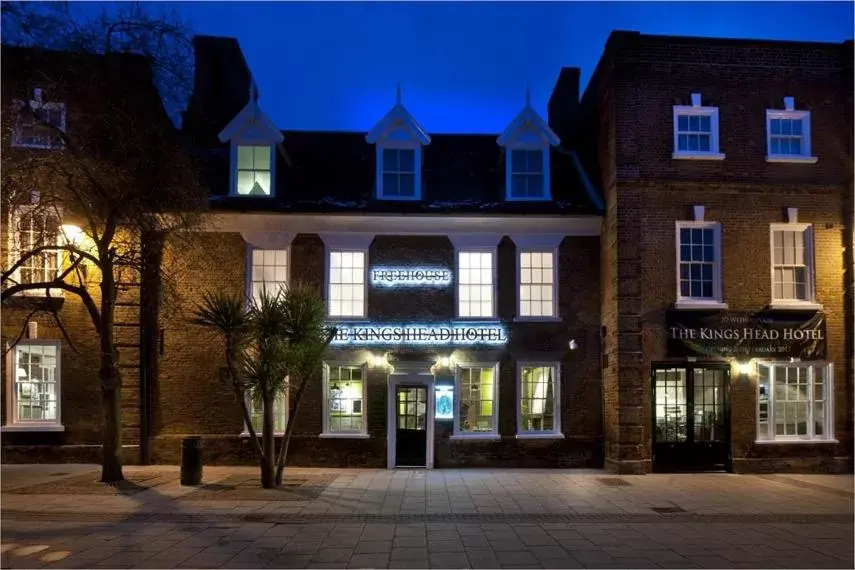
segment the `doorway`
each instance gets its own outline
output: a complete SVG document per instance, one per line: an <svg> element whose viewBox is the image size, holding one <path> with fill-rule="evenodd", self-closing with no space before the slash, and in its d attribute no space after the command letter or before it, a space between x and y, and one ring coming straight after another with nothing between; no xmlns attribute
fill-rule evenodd
<svg viewBox="0 0 855 570"><path fill-rule="evenodd" d="M725 363L702 363L685 366L654 365L652 369L653 399L653 470L659 472L702 471L730 471L731 466L730 431L730 401L729 386L730 366Z"/></svg>
<svg viewBox="0 0 855 570"><path fill-rule="evenodd" d="M423 374L393 374L389 376L387 436L387 464L389 468L408 467L433 468L434 410L433 375Z"/></svg>

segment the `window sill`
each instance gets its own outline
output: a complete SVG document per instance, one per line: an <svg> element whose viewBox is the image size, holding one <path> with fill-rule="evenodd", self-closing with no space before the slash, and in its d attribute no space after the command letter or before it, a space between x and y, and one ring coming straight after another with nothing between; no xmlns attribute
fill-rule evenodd
<svg viewBox="0 0 855 570"><path fill-rule="evenodd" d="M725 159L726 155L722 153L688 152L674 152L672 155L672 159L683 160L711 160L720 161Z"/></svg>
<svg viewBox="0 0 855 570"><path fill-rule="evenodd" d="M808 156L766 156L766 163L790 163L813 164L818 161L818 157Z"/></svg>
<svg viewBox="0 0 855 570"><path fill-rule="evenodd" d="M698 301L683 300L675 302L675 308L682 310L724 310L728 309L728 305L726 303L714 301Z"/></svg>
<svg viewBox="0 0 855 570"><path fill-rule="evenodd" d="M497 441L501 440L501 436L497 434L456 434L449 436L449 440L456 441Z"/></svg>
<svg viewBox="0 0 855 570"><path fill-rule="evenodd" d="M561 322L564 320L560 317L553 316L549 317L521 316L523 317L515 317L513 322L522 322L526 323L533 322L535 323L540 322L542 323L547 322Z"/></svg>
<svg viewBox="0 0 855 570"><path fill-rule="evenodd" d="M769 304L769 308L775 310L807 311L818 311L823 309L823 305L817 303L809 302L794 303L790 302L773 302Z"/></svg>
<svg viewBox="0 0 855 570"><path fill-rule="evenodd" d="M514 437L519 440L524 439L543 439L547 440L552 439L564 439L564 435L561 433L526 433L524 434L518 434Z"/></svg>
<svg viewBox="0 0 855 570"><path fill-rule="evenodd" d="M370 435L366 433L322 433L317 436L321 439L368 439Z"/></svg>
<svg viewBox="0 0 855 570"><path fill-rule="evenodd" d="M264 198L268 199L276 197L272 194L249 194L229 193L227 198Z"/></svg>
<svg viewBox="0 0 855 570"><path fill-rule="evenodd" d="M836 444L840 442L836 439L819 439L805 440L802 439L798 440L755 440L755 445L789 445L796 444L794 445L817 444Z"/></svg>
<svg viewBox="0 0 855 570"><path fill-rule="evenodd" d="M250 438L251 434L245 431L239 434L239 437L244 438ZM284 432L274 432L274 437L282 437L284 436ZM255 432L258 437L262 437L263 433L259 432Z"/></svg>
<svg viewBox="0 0 855 570"><path fill-rule="evenodd" d="M28 425L17 424L15 425L9 425L0 427L0 432L64 432L66 428L62 425L54 424Z"/></svg>

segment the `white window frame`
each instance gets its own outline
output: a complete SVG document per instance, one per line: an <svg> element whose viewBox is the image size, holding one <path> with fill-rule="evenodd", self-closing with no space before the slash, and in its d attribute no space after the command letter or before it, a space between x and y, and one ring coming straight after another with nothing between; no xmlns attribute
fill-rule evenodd
<svg viewBox="0 0 855 570"><path fill-rule="evenodd" d="M253 272L254 266L252 257L254 251L284 251L286 256L286 278L284 284L285 289L290 283L292 258L290 246L280 247L272 247L266 248L258 247L248 243L246 250L246 295L247 299L251 304L255 299L253 292L253 285L256 281L253 278Z"/></svg>
<svg viewBox="0 0 855 570"><path fill-rule="evenodd" d="M327 315L330 320L356 320L367 319L368 315L368 297L367 293L368 287L369 267L369 252L368 248L356 247L333 247L327 246L325 256L325 295L327 307ZM363 311L361 315L337 315L332 313L332 307L330 295L332 287L331 278L331 254L334 252L344 253L347 252L362 253L364 255L362 296L363 304Z"/></svg>
<svg viewBox="0 0 855 570"><path fill-rule="evenodd" d="M6 425L2 426L2 432L57 432L66 431L62 421L62 344L60 340L46 339L22 339L13 345L9 345L7 357L6 384ZM20 420L18 416L16 376L17 352L20 346L56 346L56 368L55 372L57 401L56 406L56 419L44 421Z"/></svg>
<svg viewBox="0 0 855 570"><path fill-rule="evenodd" d="M325 439L331 439L335 438L346 439L365 439L369 437L367 428L368 426L368 403L367 399L368 393L368 368L366 363L359 363L340 361L331 361L323 363L323 390L322 394L323 404L323 420L322 431L319 437ZM358 431L330 431L329 389L330 375L330 367L343 367L360 368L362 372L363 393L362 398L362 430Z"/></svg>
<svg viewBox="0 0 855 570"><path fill-rule="evenodd" d="M561 361L518 361L516 369L516 439L563 439L564 437L561 426ZM522 374L523 368L535 368L537 367L552 367L555 373L554 382L554 426L552 431L525 431L521 430L522 422Z"/></svg>
<svg viewBox="0 0 855 570"><path fill-rule="evenodd" d="M771 287L770 298L770 306L776 309L817 310L822 309L822 305L816 303L815 271L814 232L812 224L806 223L772 223L770 227L769 239L770 243L770 283ZM776 231L802 232L805 241L806 283L806 300L786 299L775 299L775 284L774 235Z"/></svg>
<svg viewBox="0 0 855 570"><path fill-rule="evenodd" d="M726 157L719 149L719 107L699 106L673 106L673 148L672 159L711 160L722 160ZM678 141L679 133L679 115L707 117L711 118L711 132L710 151L683 151L679 150Z"/></svg>
<svg viewBox="0 0 855 570"><path fill-rule="evenodd" d="M66 105L62 102L44 102L42 96L42 89L37 87L33 91L33 99L28 101L16 100L13 101L14 106L21 109L28 105L34 112L40 109L53 110L60 110L60 120L59 131L66 132ZM19 115L12 133L11 146L21 148L44 149L60 149L64 147L62 140L58 139L55 144L38 144L26 143L22 141L21 125L20 123L21 117Z"/></svg>
<svg viewBox="0 0 855 570"><path fill-rule="evenodd" d="M290 411L290 386L289 377L286 377L284 384L283 397L284 401L283 412L284 414L283 423L285 430L281 431L274 430L274 436L283 436L287 429L287 424ZM251 418L254 411L254 404L250 392L246 391L244 398ZM240 435L242 437L252 437L244 420L243 425L243 430ZM263 435L263 423L259 426L253 426L257 436ZM277 419L274 416L274 427ZM263 407L259 412L263 414Z"/></svg>
<svg viewBox="0 0 855 570"><path fill-rule="evenodd" d="M455 386L453 432L451 439L481 440L499 440L500 436L498 431L499 411L499 398L500 370L498 362L462 362L455 365ZM493 387L492 424L493 428L487 432L471 432L462 430L460 423L461 385L461 370L470 368L487 369L493 369L494 378Z"/></svg>
<svg viewBox="0 0 855 570"><path fill-rule="evenodd" d="M455 314L457 320L479 321L480 320L497 320L497 246L467 246L465 247L455 248L455 277L456 281L455 292ZM492 292L491 297L491 315L479 316L460 315L460 295L461 287L469 284L462 284L460 278L461 272L460 253L487 253L491 255L492 274L491 279Z"/></svg>
<svg viewBox="0 0 855 570"><path fill-rule="evenodd" d="M376 145L376 196L378 200L399 201L418 201L422 199L422 146L417 140L397 140L386 138L381 142ZM384 150L410 150L414 151L414 196L388 196L384 193L383 184L384 165L383 156ZM401 173L398 170L393 172Z"/></svg>
<svg viewBox="0 0 855 570"><path fill-rule="evenodd" d="M17 228L21 217L36 212L41 212L45 215L56 215L58 222L61 222L60 212L50 212L35 205L20 205L10 209L9 224L11 231L7 232L7 259L10 267L19 260L22 253L21 245L18 239L20 235ZM64 296L64 289L50 288L49 292L45 289L35 289L22 291L16 294L22 296L47 298L49 296L53 298L59 298ZM58 249L56 253L57 261L57 273L55 277L61 275L63 268L63 251ZM20 267L18 267L11 276L16 283L20 283ZM61 227L58 227L57 236L57 246L61 245Z"/></svg>
<svg viewBox="0 0 855 570"><path fill-rule="evenodd" d="M230 185L229 197L252 198L273 198L276 194L276 161L275 146L266 140L240 139L234 139L231 143ZM270 164L270 193L265 195L239 194L237 191L238 175L238 151L239 147L268 147Z"/></svg>
<svg viewBox="0 0 855 570"><path fill-rule="evenodd" d="M835 417L834 412L834 364L826 361L804 361L784 362L766 361L756 361L754 373L757 377L755 393L755 428L756 438L755 443L762 444L833 443L837 443L834 432ZM809 427L808 435L802 436L776 436L775 431L775 406L774 389L776 368L808 368L808 390L810 397L808 408L809 412L807 423ZM814 407L813 403L815 367L825 367L828 380L824 389L825 403L823 428L824 434L821 438L816 438L813 434L815 428L813 420ZM769 387L767 433L762 435L760 424L760 393L759 366L765 366L769 368Z"/></svg>
<svg viewBox="0 0 855 570"><path fill-rule="evenodd" d="M677 221L675 225L675 248L676 308L701 309L713 308L727 309L727 304L723 302L722 283L722 267L721 226L720 222L706 221ZM680 267L681 262L680 251L681 244L680 233L682 229L713 229L713 237L714 260L713 267L713 299L703 298L683 297L681 293L680 280L681 280Z"/></svg>
<svg viewBox="0 0 855 570"><path fill-rule="evenodd" d="M529 144L517 143L506 148L506 201L546 201L551 200L550 163L550 147L547 145L535 145ZM526 197L521 197L513 196L513 175L515 174L513 162L513 153L516 151L529 151L540 152L542 157L542 173L543 185L540 196Z"/></svg>
<svg viewBox="0 0 855 570"><path fill-rule="evenodd" d="M559 319L559 308L558 304L559 286L559 276L558 263L559 257L558 246L551 248L518 248L516 257L517 273L517 320L524 321L553 321ZM552 303L553 309L551 315L523 315L522 310L522 289L524 284L522 282L522 255L531 253L544 253L552 255Z"/></svg>
<svg viewBox="0 0 855 570"><path fill-rule="evenodd" d="M811 128L810 111L784 110L766 110L766 141L767 151L766 162L779 163L807 163L812 164L817 162L818 158L811 155ZM771 121L774 119L802 120L802 153L794 155L792 154L772 154L772 142Z"/></svg>

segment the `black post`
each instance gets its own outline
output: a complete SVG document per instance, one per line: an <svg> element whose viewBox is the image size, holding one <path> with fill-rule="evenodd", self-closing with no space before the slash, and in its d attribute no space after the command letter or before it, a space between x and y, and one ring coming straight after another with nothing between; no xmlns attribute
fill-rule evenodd
<svg viewBox="0 0 855 570"><path fill-rule="evenodd" d="M202 462L202 453L203 441L201 437L193 436L182 439L180 475L180 485L197 485L201 484L203 467Z"/></svg>

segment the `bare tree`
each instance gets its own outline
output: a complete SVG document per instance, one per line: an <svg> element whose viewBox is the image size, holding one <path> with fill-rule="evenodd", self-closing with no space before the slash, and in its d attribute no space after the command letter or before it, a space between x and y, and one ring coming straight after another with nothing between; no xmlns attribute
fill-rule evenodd
<svg viewBox="0 0 855 570"><path fill-rule="evenodd" d="M155 83L157 70L168 69L177 86L192 76L192 67L183 66L187 58L171 58L176 51L192 49L186 29L178 22L152 17L137 4L83 23L64 21L62 46L76 51L63 53L5 47L3 51L4 84L12 83L15 97L3 97L2 199L5 212L27 207L27 215L17 220L36 220L39 239L13 249L8 265L4 257L2 272L2 302L29 291L61 292L80 298L99 338L99 370L104 426L102 446L102 482L122 481L121 434L121 376L114 328L117 297L120 284L140 274L147 262L146 243L161 241L165 235L179 235L199 225L207 194L195 179L194 166L181 145L179 135L166 113ZM3 6L4 36L10 21L18 26L19 37L38 37L46 21L28 5ZM36 274L25 271L33 262L55 256L56 268ZM53 13L68 9L61 4Z"/></svg>

